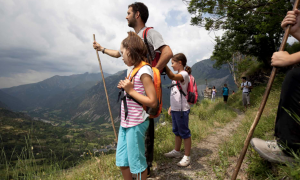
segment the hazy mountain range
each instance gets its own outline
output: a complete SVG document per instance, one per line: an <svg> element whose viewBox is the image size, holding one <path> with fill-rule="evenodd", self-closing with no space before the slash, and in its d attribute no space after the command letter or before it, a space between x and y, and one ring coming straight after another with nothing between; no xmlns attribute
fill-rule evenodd
<svg viewBox="0 0 300 180"><path fill-rule="evenodd" d="M203 91L206 87L206 81L205 81L207 78L207 86L210 87L216 86L217 90L217 96L222 96L222 88L225 83L226 83L230 91L231 94L233 89L234 90L238 90L235 84L232 76L229 71L228 67L224 64L220 70L213 68L214 61L208 60L204 60L197 63L193 66L192 67L192 74L195 78L198 86L197 86L199 94L199 96L203 96Z"/></svg>
<svg viewBox="0 0 300 180"><path fill-rule="evenodd" d="M95 74L85 73L68 76L55 76L40 82L32 84L28 84L9 88L1 89L0 92L0 107L10 109L14 111L25 111L33 117L56 120L70 120L84 123L85 122L99 121L99 123L103 123L109 121L109 113L101 75L100 73ZM213 68L214 61L208 60L204 60L197 63L192 66L192 74L195 78L198 86L199 95L202 95L201 91L206 87L205 82L207 78L209 87L213 85L220 89L226 82L231 90L235 88L233 79L225 65L219 70ZM105 73L105 80L108 94L113 115L115 120L118 121L120 103L117 103L118 92L117 83L126 76L126 70L124 70L112 75ZM162 77L163 101L164 108L170 107L169 101L170 91L167 87L171 84L171 80L166 76Z"/></svg>

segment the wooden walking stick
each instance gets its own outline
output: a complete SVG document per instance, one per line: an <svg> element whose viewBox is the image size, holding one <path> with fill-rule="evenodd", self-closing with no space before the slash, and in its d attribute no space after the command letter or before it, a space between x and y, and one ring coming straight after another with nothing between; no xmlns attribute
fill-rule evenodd
<svg viewBox="0 0 300 180"><path fill-rule="evenodd" d="M102 77L103 85L104 83L104 88L106 95L108 107L109 111L112 124L116 140L116 142L118 142L118 138L114 124L113 117L112 115L110 106L109 99L106 87L104 76L103 74L102 67L100 59L98 52L98 50L96 50L96 52L98 59L100 69ZM93 34L93 38L95 42L95 34Z"/></svg>
<svg viewBox="0 0 300 180"><path fill-rule="evenodd" d="M264 95L258 111L256 115L255 119L251 127L247 137L244 143L244 146L238 160L236 165L235 170L231 178L231 180L236 180L238 173L244 158L249 144L252 136L257 125L259 121L263 111L270 92L275 76L277 69L276 67L273 67ZM288 25L283 38L279 51L283 51L285 47L289 34L291 26L289 25ZM293 7L293 10L297 9L297 8L299 4L299 0L296 0Z"/></svg>

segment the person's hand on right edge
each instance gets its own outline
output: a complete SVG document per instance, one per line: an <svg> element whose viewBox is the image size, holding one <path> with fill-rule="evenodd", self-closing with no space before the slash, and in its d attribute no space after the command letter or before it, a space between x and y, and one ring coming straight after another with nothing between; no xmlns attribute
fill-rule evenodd
<svg viewBox="0 0 300 180"><path fill-rule="evenodd" d="M277 67L283 67L292 65L300 62L300 54L299 52L292 54L287 53L289 52L283 51L278 51L280 52L275 52L272 57L271 65ZM300 40L300 12L299 10L295 10L293 11L288 11L287 14L283 20L281 24L281 27L285 30L288 25L291 25L290 32L290 34L298 40Z"/></svg>

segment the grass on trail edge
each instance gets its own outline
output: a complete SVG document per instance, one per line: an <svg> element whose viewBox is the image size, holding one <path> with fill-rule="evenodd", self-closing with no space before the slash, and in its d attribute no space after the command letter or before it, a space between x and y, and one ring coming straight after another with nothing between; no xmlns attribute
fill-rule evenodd
<svg viewBox="0 0 300 180"><path fill-rule="evenodd" d="M115 165L115 154L101 155L95 158L91 152L91 159L87 160L72 168L64 170L59 168L60 166L54 162L47 166L53 167L52 171L48 171L44 168L38 168L32 163L25 164L24 167L16 166L17 167L6 166L5 171L1 173L7 180L9 172L14 171L9 178L18 179L20 174L26 179L36 178L47 179L73 179L122 179L121 170ZM221 99L217 99L214 103L206 99L191 107L189 125L192 136L192 146L196 146L196 144L213 132L214 127L222 127L234 119L237 115L228 105L224 104ZM165 162L170 161L170 159L164 157L163 154L174 149L175 136L172 131L172 121L166 110L163 110L162 115L156 127L155 133L154 150L154 161L153 166L156 167ZM0 160L5 161L5 153L3 150L0 158ZM1 164L9 164L8 160ZM21 156L19 161L24 161ZM184 151L184 147L182 143L182 151ZM34 160L34 157L30 158Z"/></svg>
<svg viewBox="0 0 300 180"><path fill-rule="evenodd" d="M251 106L245 113L245 118L243 119L241 124L232 136L230 140L226 141L220 146L218 164L224 165L221 169L217 174L220 179L231 178L225 173L230 164L228 163L229 157L238 157L244 145L245 140L259 108L264 92L265 92L266 84L263 84L257 87L254 87L250 96ZM255 150L249 145L247 153L243 163L247 163L248 165L247 171L248 179L262 180L269 179L281 179L289 177L291 179L300 179L300 161L299 157L296 157L297 161L293 166L289 165L277 164L270 165L272 164L261 158ZM253 137L260 138L266 140L274 140L274 133L275 121L283 79L285 77L282 75L277 75L272 87L269 97L262 115L258 124L254 132ZM242 97L241 91L240 91L230 98L228 105L231 107L236 108L242 110L245 108L242 105L241 97ZM236 162L234 162L235 167ZM233 174L229 174L230 176Z"/></svg>

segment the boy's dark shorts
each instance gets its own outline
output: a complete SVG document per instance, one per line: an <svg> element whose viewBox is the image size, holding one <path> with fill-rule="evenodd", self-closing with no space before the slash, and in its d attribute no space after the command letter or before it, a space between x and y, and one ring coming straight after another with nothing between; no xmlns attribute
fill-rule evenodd
<svg viewBox="0 0 300 180"><path fill-rule="evenodd" d="M188 125L189 121L189 114L190 110L186 111L171 111L172 119L173 128L173 132L176 136L180 136L182 139L186 139L190 137L191 137L191 135L190 130Z"/></svg>
<svg viewBox="0 0 300 180"><path fill-rule="evenodd" d="M223 95L224 102L227 102L228 96L229 95L225 96L227 95Z"/></svg>

